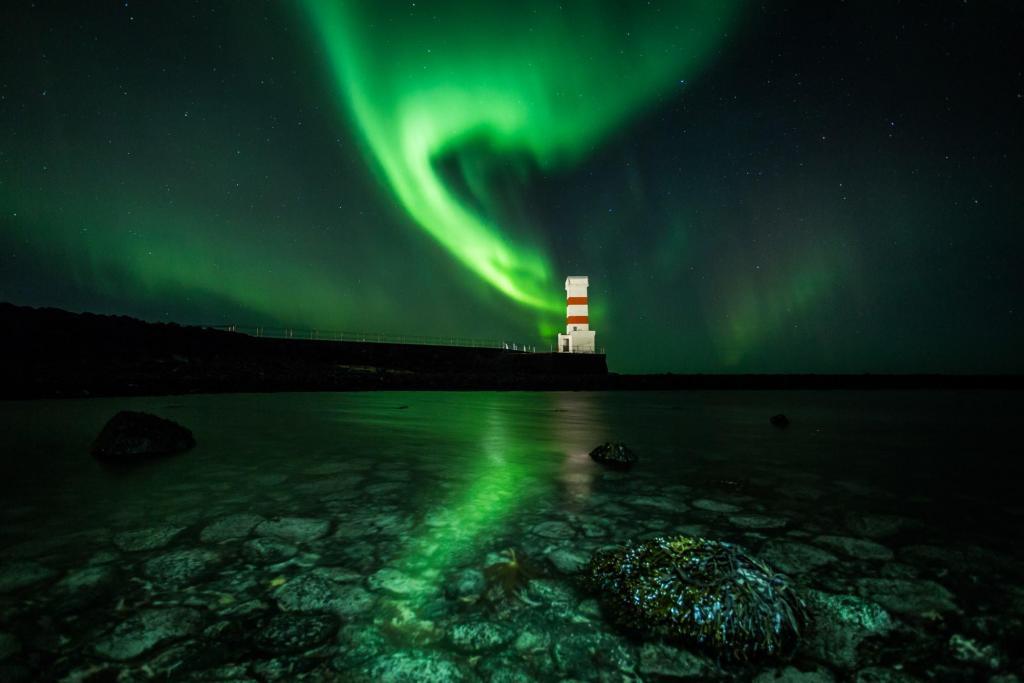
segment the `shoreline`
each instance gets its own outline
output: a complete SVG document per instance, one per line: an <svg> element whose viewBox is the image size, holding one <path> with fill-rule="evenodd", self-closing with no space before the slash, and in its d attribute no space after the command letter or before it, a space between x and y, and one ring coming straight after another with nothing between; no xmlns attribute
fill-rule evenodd
<svg viewBox="0 0 1024 683"><path fill-rule="evenodd" d="M406 391L528 391L849 390L1024 390L1024 375L862 374L654 374L634 375L609 373L603 354L530 353L493 348L271 338L172 323L151 323L131 318L0 304L0 378L0 400L164 395L395 390Z"/></svg>

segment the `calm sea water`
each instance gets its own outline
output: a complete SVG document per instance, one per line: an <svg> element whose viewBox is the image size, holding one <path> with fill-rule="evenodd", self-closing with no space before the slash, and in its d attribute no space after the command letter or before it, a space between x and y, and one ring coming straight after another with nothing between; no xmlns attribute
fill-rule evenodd
<svg viewBox="0 0 1024 683"><path fill-rule="evenodd" d="M994 675L1021 673L1024 608L1020 547L1022 465L1016 454L1022 403L1018 394L878 392L429 393L425 392L191 396L0 403L2 526L0 533L0 680L144 678L442 680L659 680L666 677L810 680L985 680ZM790 660L739 665L693 650L626 637L605 619L594 596L580 590L574 572L598 548L675 532L739 543L813 594L818 625ZM125 470L105 468L88 456L89 445L107 419L122 408L150 411L191 427L199 444L192 452ZM590 460L587 452L606 440L625 441L641 457L630 473L608 472ZM773 428L767 418L782 411L793 421L787 430Z"/></svg>

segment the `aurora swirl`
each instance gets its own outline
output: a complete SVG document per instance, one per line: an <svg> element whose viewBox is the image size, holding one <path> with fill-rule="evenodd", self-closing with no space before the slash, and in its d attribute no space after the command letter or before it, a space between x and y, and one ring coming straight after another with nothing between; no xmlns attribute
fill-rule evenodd
<svg viewBox="0 0 1024 683"><path fill-rule="evenodd" d="M307 4L316 31L321 38L339 94L390 189L413 220L466 267L513 300L544 312L559 312L563 305L550 261L541 243L511 236L495 216L484 215L465 205L447 185L436 167L439 159L454 155L466 184L479 205L487 205L487 169L460 155L463 148L483 145L499 157L528 158L542 169L573 163L597 146L603 138L680 81L699 72L737 11L739 2L684 2L653 10L650 6L615 12L586 3L490 3L478 5L455 3L396 17L387 3L310 0ZM443 39L423 25L444 26Z"/></svg>

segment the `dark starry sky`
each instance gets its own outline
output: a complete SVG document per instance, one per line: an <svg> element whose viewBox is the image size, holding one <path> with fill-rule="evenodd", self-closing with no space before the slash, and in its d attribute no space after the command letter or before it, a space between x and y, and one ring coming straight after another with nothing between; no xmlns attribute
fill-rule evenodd
<svg viewBox="0 0 1024 683"><path fill-rule="evenodd" d="M315 0L304 3L5 3L0 24L0 300L192 323L224 323L508 339L546 347L561 323L564 276L590 275L591 323L614 371L629 372L1020 372L1024 367L1022 145L1024 12L1018 2L539 3L368 3L364 6Z"/></svg>

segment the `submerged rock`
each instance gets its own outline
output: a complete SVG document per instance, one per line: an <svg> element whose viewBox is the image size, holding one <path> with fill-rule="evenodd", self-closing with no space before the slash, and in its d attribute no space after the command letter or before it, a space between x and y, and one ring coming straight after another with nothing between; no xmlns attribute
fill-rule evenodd
<svg viewBox="0 0 1024 683"><path fill-rule="evenodd" d="M949 649L954 659L963 662L995 669L999 668L1003 659L1002 654L997 647L991 644L984 645L968 637L955 633L948 642Z"/></svg>
<svg viewBox="0 0 1024 683"><path fill-rule="evenodd" d="M403 650L376 658L364 671L369 679L383 683L440 683L467 680L467 675L455 660L445 654L435 651Z"/></svg>
<svg viewBox="0 0 1024 683"><path fill-rule="evenodd" d="M453 626L449 636L451 642L454 647L460 650L474 653L492 649L505 644L512 640L514 634L511 629L502 624L486 621L475 621L466 623L458 623Z"/></svg>
<svg viewBox="0 0 1024 683"><path fill-rule="evenodd" d="M799 574L808 572L839 560L836 556L822 549L801 542L776 540L767 543L761 552L761 558L770 565L788 574Z"/></svg>
<svg viewBox="0 0 1024 683"><path fill-rule="evenodd" d="M632 674L636 665L622 640L604 632L589 629L577 631L569 631L559 635L551 648L554 662L560 672L571 678L590 678L595 671L605 672L606 676L605 680L615 680L616 676L611 672L619 672L618 678L625 679L622 674L627 672Z"/></svg>
<svg viewBox="0 0 1024 683"><path fill-rule="evenodd" d="M214 543L245 538L258 525L265 521L260 515L249 513L239 513L220 518L207 526L200 532L200 540L207 543Z"/></svg>
<svg viewBox="0 0 1024 683"><path fill-rule="evenodd" d="M941 585L927 580L918 581L898 579L864 578L857 581L858 593L877 602L891 611L909 616L924 617L931 613L956 611L953 594Z"/></svg>
<svg viewBox="0 0 1024 683"><path fill-rule="evenodd" d="M587 563L590 557L589 553L568 548L556 548L547 554L547 559L556 570L563 574L574 574L580 571Z"/></svg>
<svg viewBox="0 0 1024 683"><path fill-rule="evenodd" d="M148 413L132 411L121 411L106 423L92 446L92 455L101 460L128 462L147 457L173 454L193 448L196 444L195 438L190 430L172 421Z"/></svg>
<svg viewBox="0 0 1024 683"><path fill-rule="evenodd" d="M269 538L257 538L246 542L243 546L242 551L244 556L248 561L258 564L275 564L286 560L294 556L299 551L296 546Z"/></svg>
<svg viewBox="0 0 1024 683"><path fill-rule="evenodd" d="M655 681L662 678L677 679L706 679L709 669L708 665L703 659L684 649L675 648L665 644L646 643L640 650L637 671L647 677L655 677Z"/></svg>
<svg viewBox="0 0 1024 683"><path fill-rule="evenodd" d="M788 580L734 545L695 537L677 536L656 538L626 547L597 552L584 571L584 584L598 595L615 622L626 629L643 634L702 645L722 656L741 659L785 653L795 645L808 620L805 606L789 585Z"/></svg>
<svg viewBox="0 0 1024 683"><path fill-rule="evenodd" d="M784 518L755 514L745 514L743 515L733 515L728 517L729 521L736 526L751 529L769 529L782 528L788 523Z"/></svg>
<svg viewBox="0 0 1024 683"><path fill-rule="evenodd" d="M129 552L151 550L161 548L169 544L173 538L183 531L186 527L168 525L167 525L119 533L113 537L113 542L119 549Z"/></svg>
<svg viewBox="0 0 1024 683"><path fill-rule="evenodd" d="M802 671L792 666L788 666L783 669L772 671L763 672L753 679L753 683L832 683L835 679L827 670L821 669L810 671Z"/></svg>
<svg viewBox="0 0 1024 683"><path fill-rule="evenodd" d="M893 559L893 553L889 548L872 541L850 537L831 535L824 535L816 538L814 542L858 559L887 561Z"/></svg>
<svg viewBox="0 0 1024 683"><path fill-rule="evenodd" d="M377 591L382 591L401 596L412 595L421 595L432 592L436 589L424 580L410 576L395 568L382 568L369 577L367 581L370 588Z"/></svg>
<svg viewBox="0 0 1024 683"><path fill-rule="evenodd" d="M777 428L784 429L788 427L790 423L790 421L786 415L780 413L775 415L770 418L770 423Z"/></svg>
<svg viewBox="0 0 1024 683"><path fill-rule="evenodd" d="M304 575L285 583L275 595L279 607L286 611L311 612L331 612L345 617L349 617L367 611L374 604L374 596L358 586L334 583L314 575Z"/></svg>
<svg viewBox="0 0 1024 683"><path fill-rule="evenodd" d="M470 568L459 571L445 583L445 593L447 597L465 602L475 602L483 593L486 588L486 582L484 574L479 570Z"/></svg>
<svg viewBox="0 0 1024 683"><path fill-rule="evenodd" d="M330 527L330 521L312 518L290 517L283 517L262 522L256 528L256 533L261 536L266 536L294 543L312 541L326 535Z"/></svg>
<svg viewBox="0 0 1024 683"><path fill-rule="evenodd" d="M858 663L858 646L868 637L885 635L894 628L895 623L888 613L876 603L851 595L833 594L812 590L805 593L808 608L815 617L815 630L809 642L809 648L820 660L845 669L855 668Z"/></svg>
<svg viewBox="0 0 1024 683"><path fill-rule="evenodd" d="M126 660L131 659L165 642L186 636L196 631L200 625L201 617L197 610L185 608L161 608L143 610L121 622L112 633L98 642L94 649L100 655L116 660Z"/></svg>
<svg viewBox="0 0 1024 683"><path fill-rule="evenodd" d="M220 560L220 556L213 551L202 549L188 549L167 553L151 559L145 563L144 570L147 576L162 583L176 585L183 584L204 574L213 568Z"/></svg>
<svg viewBox="0 0 1024 683"><path fill-rule="evenodd" d="M284 654L304 652L328 641L337 631L339 623L335 616L328 614L292 614L282 613L274 616L262 624L256 636L256 643L261 649L274 654Z"/></svg>
<svg viewBox="0 0 1024 683"><path fill-rule="evenodd" d="M574 537L576 532L571 526L564 522L558 521L546 521L535 525L531 529L532 533L546 538L562 540Z"/></svg>
<svg viewBox="0 0 1024 683"><path fill-rule="evenodd" d="M596 462L617 469L630 469L638 460L638 456L624 444L619 442L607 442L591 450L589 455Z"/></svg>
<svg viewBox="0 0 1024 683"><path fill-rule="evenodd" d="M708 499L699 499L692 502L693 507L702 510L720 513L735 513L741 510L740 506Z"/></svg>
<svg viewBox="0 0 1024 683"><path fill-rule="evenodd" d="M10 592L31 586L54 577L57 572L49 568L34 562L16 562L0 566L0 593Z"/></svg>

